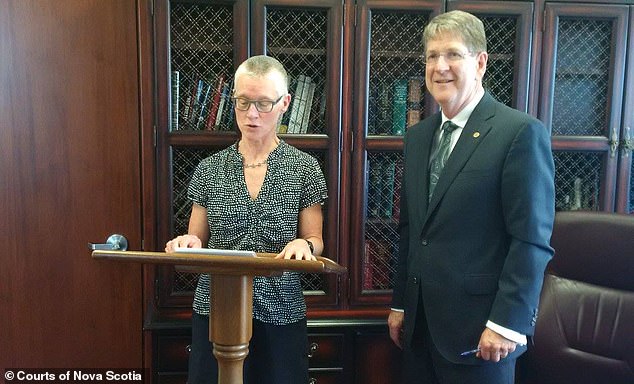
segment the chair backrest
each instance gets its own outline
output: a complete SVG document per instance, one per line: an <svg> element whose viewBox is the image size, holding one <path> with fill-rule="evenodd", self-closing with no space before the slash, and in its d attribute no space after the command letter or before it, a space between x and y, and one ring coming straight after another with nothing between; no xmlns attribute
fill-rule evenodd
<svg viewBox="0 0 634 384"><path fill-rule="evenodd" d="M576 212L557 212L551 241L555 254L546 271L541 297L539 314L532 345L518 363L518 382L524 383L591 384L603 384L634 383L634 216L607 213L574 211Z"/></svg>

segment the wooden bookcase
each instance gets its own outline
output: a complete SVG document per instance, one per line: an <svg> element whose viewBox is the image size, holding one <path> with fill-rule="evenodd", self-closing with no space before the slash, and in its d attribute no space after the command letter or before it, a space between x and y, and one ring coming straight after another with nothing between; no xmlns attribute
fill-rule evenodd
<svg viewBox="0 0 634 384"><path fill-rule="evenodd" d="M393 371L397 370L398 352L387 340L386 314L389 305L398 243L397 224L403 137L409 119L426 118L438 108L424 89L421 39L424 26L437 13L460 8L482 17L487 30L490 59L484 86L503 103L539 117L551 131L556 166L557 208L634 212L632 137L634 94L634 42L634 9L624 1L590 1L583 4L559 1L450 1L404 0L397 1L273 0L154 0L151 33L145 33L153 48L154 66L146 71L154 78L156 122L155 128L156 162L146 172L155 173L156 219L156 249L161 249L167 240L186 231L190 207L185 195L191 173L201 159L232 144L237 138L232 121L226 120L213 130L199 129L184 112L200 78L206 82L213 94L221 76L229 83L236 66L250 55L266 53L283 61L289 73L293 98L299 76L309 76L315 87L306 133L279 134L285 141L313 155L323 167L329 191L324 220L325 255L350 269L347 276L304 275L303 283L308 304L311 339L329 357L311 360L311 375L319 382L353 383L365 378L390 381L370 362L362 366L361 373L353 370L364 359L384 359ZM145 324L154 377L159 382L184 382L192 293L198 276L179 273L168 267L151 270L145 284L149 304Z"/></svg>

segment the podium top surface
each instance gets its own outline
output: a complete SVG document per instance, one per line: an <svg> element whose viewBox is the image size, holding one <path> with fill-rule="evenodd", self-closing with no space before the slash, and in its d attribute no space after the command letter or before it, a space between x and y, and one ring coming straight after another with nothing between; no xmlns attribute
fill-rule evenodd
<svg viewBox="0 0 634 384"><path fill-rule="evenodd" d="M333 273L342 274L346 272L346 268L325 257L317 256L315 261L289 259L275 259L275 254L269 253L257 253L255 257L230 256L218 255L205 255L181 252L175 253L132 251L96 250L91 253L94 259L128 262L134 262L146 264L164 264L182 266L190 266L185 269L192 272L216 274L247 275L259 276L277 274L284 271L291 271L313 273Z"/></svg>

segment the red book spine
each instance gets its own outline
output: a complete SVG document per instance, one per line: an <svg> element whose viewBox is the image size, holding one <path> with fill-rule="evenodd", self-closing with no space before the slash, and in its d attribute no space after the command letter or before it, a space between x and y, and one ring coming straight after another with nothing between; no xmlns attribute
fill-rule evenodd
<svg viewBox="0 0 634 384"><path fill-rule="evenodd" d="M214 130L215 125L216 121L216 115L219 107L221 95L223 87L224 81L224 75L222 74L218 76L217 84L211 102L210 108L205 126L205 130Z"/></svg>

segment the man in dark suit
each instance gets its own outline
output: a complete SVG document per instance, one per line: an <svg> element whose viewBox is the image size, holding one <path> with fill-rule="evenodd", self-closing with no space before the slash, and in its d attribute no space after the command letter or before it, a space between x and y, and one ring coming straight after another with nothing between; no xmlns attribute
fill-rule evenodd
<svg viewBox="0 0 634 384"><path fill-rule="evenodd" d="M526 350L527 337L533 334L544 271L554 252L549 244L554 217L554 168L548 131L538 120L498 102L483 89L482 81L487 65L486 39L482 22L470 13L453 11L435 17L424 30L426 87L441 107L441 111L410 128L405 138L405 163L401 190L400 251L392 307L388 320L391 339L404 350L404 383L513 384L516 358Z"/></svg>

